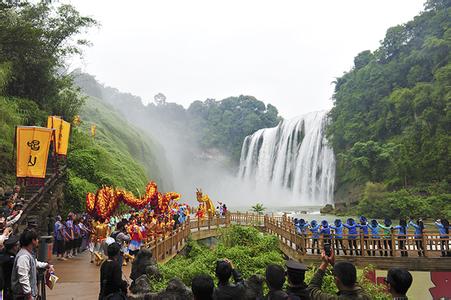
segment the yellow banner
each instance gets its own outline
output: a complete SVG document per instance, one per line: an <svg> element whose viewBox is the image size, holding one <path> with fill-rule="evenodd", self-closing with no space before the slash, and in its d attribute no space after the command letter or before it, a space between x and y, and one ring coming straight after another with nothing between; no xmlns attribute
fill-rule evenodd
<svg viewBox="0 0 451 300"><path fill-rule="evenodd" d="M18 126L16 133L17 161L16 162L16 177L22 177L45 178L46 172L47 161L53 130L48 128L29 126Z"/></svg>
<svg viewBox="0 0 451 300"><path fill-rule="evenodd" d="M56 145L56 153L62 155L67 155L67 151L68 147L70 131L70 123L69 123L65 121L61 118L56 116L49 116L48 119L47 128L52 128L56 130L55 134L56 140L55 139Z"/></svg>

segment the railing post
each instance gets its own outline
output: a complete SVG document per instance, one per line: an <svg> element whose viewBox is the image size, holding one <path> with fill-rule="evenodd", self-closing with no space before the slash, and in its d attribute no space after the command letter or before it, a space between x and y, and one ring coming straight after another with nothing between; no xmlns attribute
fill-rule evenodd
<svg viewBox="0 0 451 300"><path fill-rule="evenodd" d="M365 251L364 246L364 237L362 231L360 234L360 255L362 256L366 255L363 253L365 252L364 249Z"/></svg>
<svg viewBox="0 0 451 300"><path fill-rule="evenodd" d="M393 231L391 231L391 239L392 249L391 249L393 257L396 257L398 250L397 252L396 245L396 240L398 239L395 239L395 234L394 236Z"/></svg>
<svg viewBox="0 0 451 300"><path fill-rule="evenodd" d="M427 252L427 242L426 235L424 234L422 234L421 241L422 239L423 251L423 255L424 257L428 257L429 254Z"/></svg>
<svg viewBox="0 0 451 300"><path fill-rule="evenodd" d="M208 230L210 230L211 220L211 213L209 213L208 216L208 220L207 227L208 225Z"/></svg>
<svg viewBox="0 0 451 300"><path fill-rule="evenodd" d="M199 214L197 217L197 228L199 232L200 230L200 219L201 221Z"/></svg>

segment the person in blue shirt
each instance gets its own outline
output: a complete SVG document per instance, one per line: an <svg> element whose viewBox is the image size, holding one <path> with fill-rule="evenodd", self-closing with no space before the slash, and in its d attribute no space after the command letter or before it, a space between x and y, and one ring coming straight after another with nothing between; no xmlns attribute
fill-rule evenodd
<svg viewBox="0 0 451 300"><path fill-rule="evenodd" d="M420 256L424 256L423 236L424 228L424 224L421 218L419 220L418 218L415 224L413 220L410 220L409 225L413 227L415 231L414 234L416 247L418 251L418 255Z"/></svg>
<svg viewBox="0 0 451 300"><path fill-rule="evenodd" d="M300 246L300 250L304 253L306 252L306 243L308 232L308 228L309 224L303 219L299 219L297 222L296 227L296 231L301 237L302 235L302 241Z"/></svg>
<svg viewBox="0 0 451 300"><path fill-rule="evenodd" d="M330 245L331 229L326 219L321 221L320 233L322 240L323 238L323 243L329 243Z"/></svg>
<svg viewBox="0 0 451 300"><path fill-rule="evenodd" d="M398 230L397 238L398 242L398 246L401 251L401 256L408 256L408 252L404 249L406 249L406 239L407 229L408 225L405 219L401 218L399 222L399 225L398 225L393 228L394 230Z"/></svg>
<svg viewBox="0 0 451 300"><path fill-rule="evenodd" d="M448 247L449 241L449 230L450 228L449 223L447 219L438 219L435 223L439 231L441 242L441 256L443 257L447 256L451 256L451 251L449 251L449 245Z"/></svg>
<svg viewBox="0 0 451 300"><path fill-rule="evenodd" d="M379 231L379 225L377 221L378 220L372 219L368 227L370 229L372 240L373 238L372 245L373 249L372 254L374 257L376 254L375 248L379 249L379 252L380 256L383 256L382 245L380 238Z"/></svg>
<svg viewBox="0 0 451 300"><path fill-rule="evenodd" d="M369 234L369 227L367 222L367 218L363 216L361 216L360 219L360 224L357 225L358 228L360 228L360 234L363 235L364 239L364 248L368 249L367 250L367 253L370 257L371 253L369 249L370 249L368 242ZM360 250L363 251L363 249Z"/></svg>
<svg viewBox="0 0 451 300"><path fill-rule="evenodd" d="M357 225L353 218L348 218L346 224L344 224L342 225L348 229L348 242L350 251L350 255L353 255L353 249L355 249L356 255L359 255L357 245L356 239L357 237Z"/></svg>
<svg viewBox="0 0 451 300"><path fill-rule="evenodd" d="M387 256L387 251L389 248L390 252L390 256L393 256L392 244L391 237L391 232L393 228L391 227L392 223L393 222L389 219L387 217L384 221L384 225L378 224L378 226L384 230L384 247L385 251L384 256Z"/></svg>
<svg viewBox="0 0 451 300"><path fill-rule="evenodd" d="M316 220L312 220L309 228L312 234L312 254L314 253L315 245L316 244L317 255L318 254L320 254L319 245L319 230L320 226L317 222Z"/></svg>
<svg viewBox="0 0 451 300"><path fill-rule="evenodd" d="M330 225L330 228L334 230L333 239L334 237L335 249L338 256L339 254L339 249L341 248L345 256L346 254L347 256L346 249L343 245L343 231L344 227L341 220L339 219L337 219L334 221L334 225Z"/></svg>

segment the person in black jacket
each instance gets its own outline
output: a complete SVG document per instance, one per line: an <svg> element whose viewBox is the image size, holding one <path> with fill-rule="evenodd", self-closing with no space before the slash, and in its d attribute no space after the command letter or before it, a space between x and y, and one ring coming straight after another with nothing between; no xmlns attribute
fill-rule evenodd
<svg viewBox="0 0 451 300"><path fill-rule="evenodd" d="M20 247L19 244L19 236L10 236L4 243L5 249L0 255L0 263L2 272L3 284L2 288L3 290L3 300L12 300L13 298L11 287L11 278L15 257Z"/></svg>
<svg viewBox="0 0 451 300"><path fill-rule="evenodd" d="M268 293L264 299L267 300L283 300L290 299L287 293L282 290L285 279L285 270L280 265L274 264L269 264L266 269L265 277L267 285L269 289ZM291 297L297 300L297 297Z"/></svg>
<svg viewBox="0 0 451 300"><path fill-rule="evenodd" d="M286 263L287 273L286 271L288 282L288 287L286 291L289 296L295 296L302 300L310 300L309 294L306 283L304 282L305 278L305 273L308 269L306 265L293 260L287 260Z"/></svg>
<svg viewBox="0 0 451 300"><path fill-rule="evenodd" d="M239 272L234 268L232 263L229 260L225 259L223 260L217 261L216 266L215 272L218 279L218 287L214 289L213 299L218 300L228 300L243 299L245 291L244 282ZM235 284L230 284L229 280L232 275L234 280Z"/></svg>
<svg viewBox="0 0 451 300"><path fill-rule="evenodd" d="M122 295L127 295L127 282L122 279L122 275L121 266L119 263L120 249L120 245L115 242L108 246L107 251L108 255L108 259L101 265L100 274L100 292L99 299L102 300L110 298L116 299L127 299Z"/></svg>

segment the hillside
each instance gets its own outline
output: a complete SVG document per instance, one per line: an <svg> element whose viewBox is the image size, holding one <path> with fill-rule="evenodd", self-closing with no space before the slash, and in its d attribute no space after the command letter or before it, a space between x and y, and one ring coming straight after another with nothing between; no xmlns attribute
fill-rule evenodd
<svg viewBox="0 0 451 300"><path fill-rule="evenodd" d="M355 56L353 68L335 81L334 106L330 114L331 121L328 131L337 159L336 201L342 205L347 205L362 200L358 211L380 217L406 215L416 211L419 216L430 216L440 214L451 217L451 198L449 165L451 165L449 147L451 143L451 117L449 110L451 103L451 66L449 59L451 46L450 1L430 0L425 5L425 11L409 22L390 28L377 51L364 51Z"/></svg>
<svg viewBox="0 0 451 300"><path fill-rule="evenodd" d="M266 105L255 97L242 95L237 97L231 97L221 100L208 99L204 101L193 101L187 109L181 105L167 101L164 95L160 94L156 96L155 102L144 106L140 97L135 96L101 84L91 75L82 73L78 70L74 72L77 85L88 95L101 98L121 112L122 116L154 136L167 148L172 146L173 140L180 140L183 145L195 144L200 152L219 152L228 157L234 168L239 162L241 148L245 137L262 128L273 127L277 125L281 118L276 107L270 104Z"/></svg>
<svg viewBox="0 0 451 300"><path fill-rule="evenodd" d="M142 193L148 180L156 180L163 189L171 187L171 179L160 147L125 120L109 105L97 98L84 96L74 84L72 76L61 71L65 69L64 59L70 54L80 54L87 41L81 39L73 41L73 36L96 24L95 20L80 15L74 7L65 4L48 2L30 3L24 1L20 3L0 4L0 187L15 185L14 134L17 125L47 126L47 115L58 115L71 122L77 114L81 116L81 125L72 127L67 159L68 169L64 184L64 202L66 210L71 209L82 212L86 191L94 192L103 185L122 187L136 194ZM95 139L91 136L90 127L93 122L97 125Z"/></svg>

